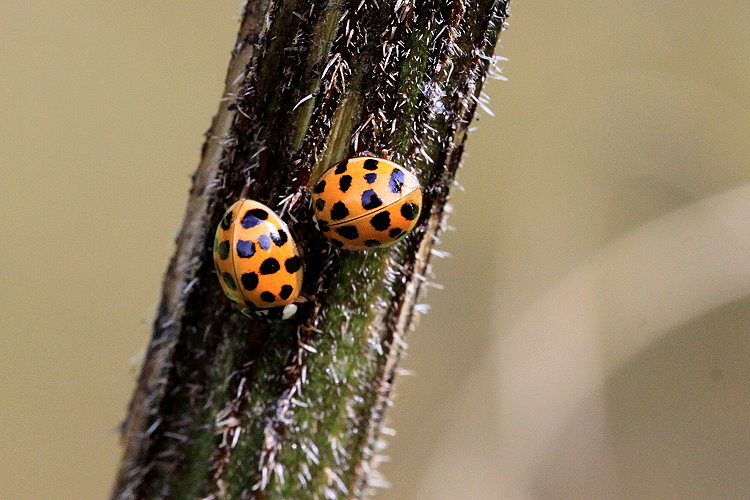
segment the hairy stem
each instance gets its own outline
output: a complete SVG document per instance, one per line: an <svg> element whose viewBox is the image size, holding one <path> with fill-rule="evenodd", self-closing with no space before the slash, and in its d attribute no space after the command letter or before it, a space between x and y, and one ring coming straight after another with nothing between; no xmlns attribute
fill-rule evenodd
<svg viewBox="0 0 750 500"><path fill-rule="evenodd" d="M258 0L247 4L227 75L226 93L209 132L190 195L186 215L167 274L153 335L123 431L124 457L112 498L360 498L371 480L381 423L406 335L416 320L414 306L428 269L430 253L444 220L444 209L498 35L507 17L507 0L384 1ZM235 312L220 291L211 262L211 242L218 219L249 181L249 196L283 213L305 258L305 303L294 319L274 326L256 323ZM308 187L328 165L360 152L384 150L419 177L424 186L424 212L415 231L391 248L358 253L332 250L311 223Z"/></svg>

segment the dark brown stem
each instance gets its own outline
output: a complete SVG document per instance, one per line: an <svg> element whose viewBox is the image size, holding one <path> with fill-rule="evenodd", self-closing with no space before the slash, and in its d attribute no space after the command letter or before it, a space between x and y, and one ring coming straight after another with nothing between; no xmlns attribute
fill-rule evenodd
<svg viewBox="0 0 750 500"><path fill-rule="evenodd" d="M361 496L366 487L385 409L406 335L416 320L414 305L427 272L430 252L443 223L446 202L497 37L507 16L507 0L389 1L259 0L247 4L227 76L226 95L212 124L194 180L176 252L165 277L162 300L148 352L123 430L124 457L112 498L332 498ZM220 291L210 258L214 225L247 184L248 196L282 212L304 254L307 301L293 320L271 326L256 323L234 310ZM332 250L312 225L307 188L328 165L363 151L382 151L417 174L425 189L423 216L415 230L393 248L353 254Z"/></svg>

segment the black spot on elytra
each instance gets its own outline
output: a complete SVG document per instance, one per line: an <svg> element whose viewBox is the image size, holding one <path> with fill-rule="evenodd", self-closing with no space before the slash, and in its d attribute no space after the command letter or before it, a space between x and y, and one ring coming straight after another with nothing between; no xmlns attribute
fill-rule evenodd
<svg viewBox="0 0 750 500"><path fill-rule="evenodd" d="M371 158L366 160L363 165L363 169L373 171L378 169L379 164L378 160L374 159Z"/></svg>
<svg viewBox="0 0 750 500"><path fill-rule="evenodd" d="M331 219L335 221L341 220L345 218L345 217L349 215L349 211L343 202L339 201L334 203L331 209Z"/></svg>
<svg viewBox="0 0 750 500"><path fill-rule="evenodd" d="M276 273L280 269L280 265L277 259L271 257L264 260L260 267L260 273L263 275L267 275Z"/></svg>
<svg viewBox="0 0 750 500"><path fill-rule="evenodd" d="M260 294L260 298L264 301L270 303L275 301L276 300L274 294L268 291L264 291Z"/></svg>
<svg viewBox="0 0 750 500"><path fill-rule="evenodd" d="M392 228L389 232L389 237L394 238L398 237L403 231L399 228Z"/></svg>
<svg viewBox="0 0 750 500"><path fill-rule="evenodd" d="M339 180L339 187L341 191L342 192L346 192L351 187L352 177L349 175L343 175Z"/></svg>
<svg viewBox="0 0 750 500"><path fill-rule="evenodd" d="M297 272L301 268L302 262L301 257L296 256L286 259L285 264L285 269L291 274Z"/></svg>
<svg viewBox="0 0 750 500"><path fill-rule="evenodd" d="M229 256L229 249L230 245L228 240L226 240L221 242L218 246L218 253L219 257L223 260L226 260Z"/></svg>
<svg viewBox="0 0 750 500"><path fill-rule="evenodd" d="M370 219L370 223L372 227L379 231L384 231L389 228L391 220L390 221L390 216L389 211L385 210L375 215Z"/></svg>
<svg viewBox="0 0 750 500"><path fill-rule="evenodd" d="M259 281L258 276L255 272L250 272L248 273L244 273L241 277L241 281L244 288L249 291L253 291L257 286Z"/></svg>
<svg viewBox="0 0 750 500"><path fill-rule="evenodd" d="M332 245L336 247L341 248L344 246L344 243L341 241L335 238L331 238L330 241Z"/></svg>
<svg viewBox="0 0 750 500"><path fill-rule="evenodd" d="M246 212L241 222L243 228L247 229L255 226L259 224L268 218L268 214L265 210L261 209L251 209Z"/></svg>
<svg viewBox="0 0 750 500"><path fill-rule="evenodd" d="M322 193L325 189L326 185L326 181L324 180L320 180L315 186L313 190L314 193L318 194Z"/></svg>
<svg viewBox="0 0 750 500"><path fill-rule="evenodd" d="M279 229L279 230L271 233L271 238L276 246L279 247L283 246L288 240L288 235L283 229Z"/></svg>
<svg viewBox="0 0 750 500"><path fill-rule="evenodd" d="M258 241L259 246L264 250L269 250L271 246L271 239L269 235L267 234L263 234L259 236Z"/></svg>
<svg viewBox="0 0 750 500"><path fill-rule="evenodd" d="M382 205L382 201L373 189L370 189L363 192L361 198L361 202L364 209L369 210L376 208Z"/></svg>
<svg viewBox="0 0 750 500"><path fill-rule="evenodd" d="M377 173L371 172L364 175L364 178L368 184L372 184L376 181L377 177Z"/></svg>
<svg viewBox="0 0 750 500"><path fill-rule="evenodd" d="M322 220L317 220L318 228L321 232L326 232L330 231L330 227L329 227L328 223Z"/></svg>
<svg viewBox="0 0 750 500"><path fill-rule="evenodd" d="M287 285L283 285L279 294L279 298L286 300L291 294L294 288L290 285L286 284Z"/></svg>
<svg viewBox="0 0 750 500"><path fill-rule="evenodd" d="M315 201L315 209L320 212L321 211L325 208L325 200L324 200L320 198Z"/></svg>
<svg viewBox="0 0 750 500"><path fill-rule="evenodd" d="M409 220L413 220L417 217L419 210L418 205L411 203L405 203L400 210L401 214L405 219Z"/></svg>
<svg viewBox="0 0 750 500"><path fill-rule="evenodd" d="M392 193L399 193L401 192L404 180L404 172L399 169L394 169L389 179L389 188Z"/></svg>
<svg viewBox="0 0 750 500"><path fill-rule="evenodd" d="M225 230L229 229L231 225L232 217L232 212L231 210L227 212L226 212L221 221L221 228Z"/></svg>
<svg viewBox="0 0 750 500"><path fill-rule="evenodd" d="M341 174L345 172L346 173L348 160L345 160L336 165L335 170L335 174Z"/></svg>
<svg viewBox="0 0 750 500"><path fill-rule="evenodd" d="M227 272L226 271L223 275L223 279L225 283L230 290L236 290L236 284L231 274Z"/></svg>
<svg viewBox="0 0 750 500"><path fill-rule="evenodd" d="M341 226L343 227L338 227L334 229L336 233L345 238L351 240L358 239L359 235L357 228L354 226Z"/></svg>
<svg viewBox="0 0 750 500"><path fill-rule="evenodd" d="M370 247L379 247L383 243L377 240L366 240L364 243L365 246Z"/></svg>
<svg viewBox="0 0 750 500"><path fill-rule="evenodd" d="M248 258L252 257L255 253L255 246L254 242L247 240L239 240L237 243L237 252L239 257L244 258Z"/></svg>

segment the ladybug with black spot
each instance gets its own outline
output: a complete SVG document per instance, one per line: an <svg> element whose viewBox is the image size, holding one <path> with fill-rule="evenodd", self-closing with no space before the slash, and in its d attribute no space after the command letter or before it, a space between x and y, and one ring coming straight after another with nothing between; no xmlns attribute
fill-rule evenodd
<svg viewBox="0 0 750 500"><path fill-rule="evenodd" d="M278 215L265 205L251 199L241 199L232 205L222 218L216 230L213 249L214 262L221 286L226 296L237 304L242 312L250 316L271 319L286 319L295 313L297 308L294 302L300 292L303 276L302 259L287 226Z"/></svg>
<svg viewBox="0 0 750 500"><path fill-rule="evenodd" d="M368 155L343 161L333 166L324 173L313 187L312 201L314 214L320 230L334 247L347 250L365 250L390 246L402 238L414 228L421 212L422 202L422 192L418 179L410 172L392 161Z"/></svg>

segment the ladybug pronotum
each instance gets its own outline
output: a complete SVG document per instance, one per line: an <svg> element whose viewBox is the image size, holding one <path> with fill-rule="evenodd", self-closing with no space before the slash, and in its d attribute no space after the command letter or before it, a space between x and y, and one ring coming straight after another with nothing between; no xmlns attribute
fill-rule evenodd
<svg viewBox="0 0 750 500"><path fill-rule="evenodd" d="M303 275L302 260L286 224L268 207L254 200L242 199L233 204L223 216L216 230L213 249L214 262L221 286L226 296L237 304L244 314L275 319L284 319L294 314L296 307L293 303L298 296L301 288Z"/></svg>
<svg viewBox="0 0 750 500"><path fill-rule="evenodd" d="M343 161L333 166L323 174L313 188L312 200L314 214L320 230L333 246L347 250L364 250L389 246L403 237L415 226L421 212L422 194L418 179L410 172L393 162L380 158L364 156Z"/></svg>

